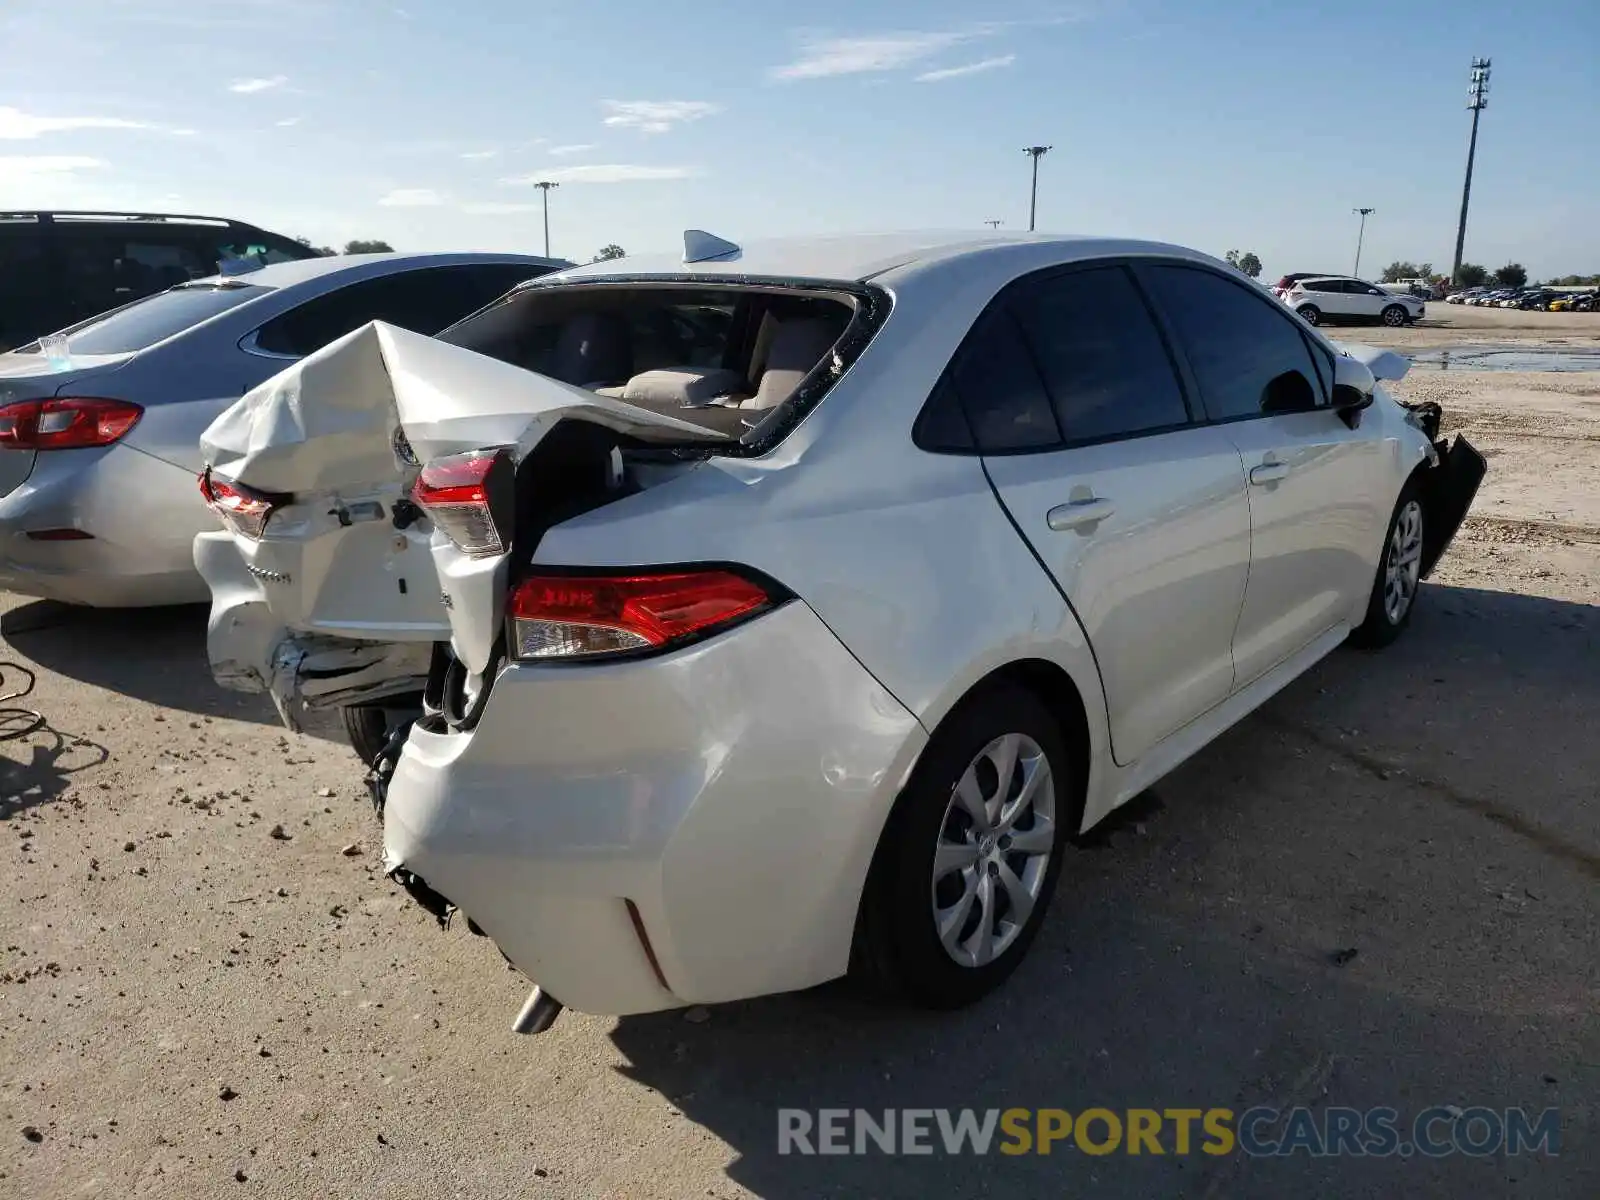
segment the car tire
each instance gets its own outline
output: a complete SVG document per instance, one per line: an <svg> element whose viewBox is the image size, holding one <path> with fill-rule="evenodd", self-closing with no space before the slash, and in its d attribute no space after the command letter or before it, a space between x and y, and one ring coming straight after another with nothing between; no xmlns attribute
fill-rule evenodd
<svg viewBox="0 0 1600 1200"><path fill-rule="evenodd" d="M1384 308L1380 314L1380 318L1383 324L1392 328L1397 328L1407 324L1408 314L1404 307L1399 305L1391 305Z"/></svg>
<svg viewBox="0 0 1600 1200"><path fill-rule="evenodd" d="M380 752L387 743L389 732L387 711L381 705L350 705L342 708L341 712L348 740L363 764L370 767L375 763Z"/></svg>
<svg viewBox="0 0 1600 1200"><path fill-rule="evenodd" d="M1034 693L1002 683L969 697L939 724L885 826L863 894L852 957L852 974L877 995L920 1008L951 1009L972 1003L1002 984L1020 963L1041 926L1067 849L1067 832L1080 824L1081 804L1074 774L1082 765L1071 761L1060 725ZM1013 767L1002 789L1000 775L1008 761Z"/></svg>
<svg viewBox="0 0 1600 1200"><path fill-rule="evenodd" d="M1364 620L1351 634L1352 644L1367 648L1380 648L1394 642L1409 624L1420 589L1421 564L1426 528L1426 512L1419 483L1413 478L1402 491L1388 525Z"/></svg>
<svg viewBox="0 0 1600 1200"><path fill-rule="evenodd" d="M1295 310L1300 317L1309 325L1316 326L1321 323L1321 314L1319 309L1313 305L1308 304L1300 307Z"/></svg>

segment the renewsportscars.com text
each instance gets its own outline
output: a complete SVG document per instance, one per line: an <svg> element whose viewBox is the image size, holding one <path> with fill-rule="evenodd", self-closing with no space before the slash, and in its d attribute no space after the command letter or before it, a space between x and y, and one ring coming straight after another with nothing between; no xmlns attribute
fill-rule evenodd
<svg viewBox="0 0 1600 1200"><path fill-rule="evenodd" d="M785 1155L924 1155L1049 1154L1059 1149L1094 1155L1228 1155L1238 1151L1253 1157L1296 1155L1382 1157L1559 1153L1560 1113L1551 1107L1533 1115L1525 1109L1445 1106L1424 1108L1407 1122L1395 1108L1252 1108L1237 1114L1229 1108L1033 1109L778 1109L778 1153Z"/></svg>

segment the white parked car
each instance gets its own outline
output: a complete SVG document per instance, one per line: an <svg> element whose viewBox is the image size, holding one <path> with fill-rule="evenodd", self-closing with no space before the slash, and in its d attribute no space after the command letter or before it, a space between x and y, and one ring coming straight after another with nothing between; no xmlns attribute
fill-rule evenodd
<svg viewBox="0 0 1600 1200"><path fill-rule="evenodd" d="M1346 277L1305 278L1294 283L1282 296L1283 302L1310 324L1317 325L1327 321L1378 321L1387 326L1396 327L1411 323L1425 315L1426 302L1418 296L1394 294L1363 280Z"/></svg>
<svg viewBox="0 0 1600 1200"><path fill-rule="evenodd" d="M291 721L303 706L423 695L416 724L400 728L376 766L388 870L437 913L456 905L538 984L515 1028L542 1029L564 1003L595 1013L632 1013L803 988L854 971L919 1006L959 1006L995 988L1025 956L1080 833L1158 780L1351 636L1379 646L1402 632L1424 579L1464 516L1485 466L1468 444L1437 441L1438 407L1406 410L1382 389L1407 363L1388 351L1336 348L1221 261L1172 245L1086 238L826 238L747 248L692 234L684 256L587 266L537 280L434 340L378 324L349 335L245 397L206 432L207 486L228 529L197 538L195 557L214 594L209 654L223 683L269 690Z"/></svg>

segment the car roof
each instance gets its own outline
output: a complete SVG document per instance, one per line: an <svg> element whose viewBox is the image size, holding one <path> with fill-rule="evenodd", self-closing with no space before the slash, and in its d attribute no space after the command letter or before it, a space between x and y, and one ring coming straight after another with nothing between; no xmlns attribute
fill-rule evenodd
<svg viewBox="0 0 1600 1200"><path fill-rule="evenodd" d="M1036 249L1040 260L1059 263L1125 254L1161 253L1196 258L1195 251L1162 243L1081 235L1029 234L974 234L966 232L935 231L919 233L851 234L748 241L727 257L685 264L682 252L642 255L582 266L539 280L540 286L572 281L635 276L688 277L692 276L830 280L844 282L862 282L891 273L908 273L965 259L978 260L989 256Z"/></svg>
<svg viewBox="0 0 1600 1200"><path fill-rule="evenodd" d="M474 265L513 265L525 263L531 267L560 267L568 265L566 261L519 254L476 252L405 252L324 256L272 264L237 275L208 277L192 281L191 286L224 281L242 282L267 288L285 288L347 272L353 274L386 274L395 269Z"/></svg>

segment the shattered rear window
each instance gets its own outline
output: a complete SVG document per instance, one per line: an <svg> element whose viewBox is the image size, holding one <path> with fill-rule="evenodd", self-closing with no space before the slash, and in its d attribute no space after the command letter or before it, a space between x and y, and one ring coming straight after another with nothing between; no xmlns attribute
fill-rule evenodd
<svg viewBox="0 0 1600 1200"><path fill-rule="evenodd" d="M814 369L838 355L845 342L871 340L862 337L863 313L876 313L861 289L791 284L709 284L698 280L693 283L646 281L578 282L525 288L440 335L441 339L565 383L668 414L742 440L746 446L775 443L787 429L783 418L799 406L814 404L833 380L813 378Z"/></svg>

